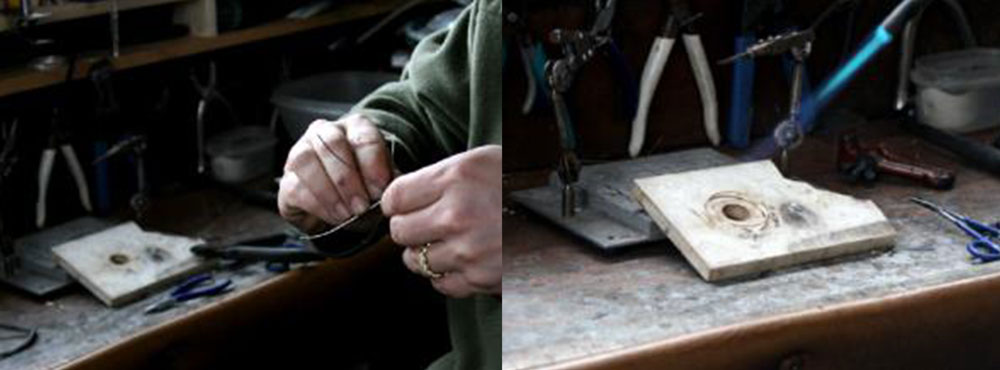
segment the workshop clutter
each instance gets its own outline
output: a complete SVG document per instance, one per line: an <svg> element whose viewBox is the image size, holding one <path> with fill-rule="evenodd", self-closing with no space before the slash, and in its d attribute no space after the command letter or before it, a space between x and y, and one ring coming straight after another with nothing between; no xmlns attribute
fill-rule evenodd
<svg viewBox="0 0 1000 370"><path fill-rule="evenodd" d="M669 214L683 201L703 202L707 197L692 195L704 187L739 184L740 174L730 181L705 181L697 176L706 171L739 168L733 163L775 160L784 178L799 178L796 161L795 151L808 140L825 141L829 155L826 170L855 190L880 186L917 186L944 192L958 185L956 171L911 150L918 145L888 136L879 122L890 121L897 132L915 135L988 172L1000 173L1000 150L958 133L993 128L1000 119L993 103L997 56L993 49L980 49L961 3L940 1L957 24L965 50L915 57L916 31L933 0L904 0L878 11L862 0L837 0L796 13L783 1L744 1L738 11L708 3L674 0L634 4L610 0L577 7L520 4L506 8L505 73L514 83L512 126L508 131L515 146L543 137L550 139L547 151L527 150L554 170L544 186L512 192L510 198L604 251L670 238L708 281L762 271L746 267L755 264L724 253L720 260L739 261L737 270L725 272L724 263L714 263L699 250L699 242L681 238L689 232L698 235L720 235L718 230L691 232L694 223L679 222ZM895 94L883 94L881 100L859 102L861 96L843 95L878 82L879 68L889 64L886 51L897 42L904 51L892 66L896 74ZM775 260L759 263L773 268L787 255L798 264L811 259L808 254L831 256L839 254L821 245L807 252L804 230L793 232L793 247L775 253ZM704 139L687 145L726 146L724 154L702 149L666 154L663 130L673 130L686 129L671 141L698 131ZM733 53L720 53L717 35L722 32L704 20L735 14L741 21ZM871 244L854 239L842 244L881 249L891 245L894 232L875 204L868 204L881 226L859 227L876 233ZM794 215L778 211L786 201L759 202L762 217L784 226L796 224ZM839 211L798 199L794 202L831 226ZM644 189L640 180L656 176L684 178L660 193ZM549 125L548 135L527 135L517 123L542 120ZM880 104L876 114L859 114L844 106L852 104ZM747 189L713 188L716 193L763 194L763 190L747 184ZM719 99L729 99L728 127L720 129ZM656 32L637 32L636 19L659 23ZM729 95L717 92L718 75L733 79ZM547 20L553 8L564 10L573 23ZM671 64L670 55L683 49L689 60ZM772 95L773 80L785 81L784 94ZM637 60L645 60L637 87L633 78ZM871 13L876 22L858 23L860 13ZM916 94L911 96L910 82L913 59ZM638 9L643 9L658 16L638 17ZM697 183L696 189L684 190L683 181ZM777 109L760 109L762 99ZM673 166L672 161L687 161L691 166ZM847 33L830 32L837 27L847 27ZM683 107L671 103L679 98L687 102ZM781 67L761 69L767 62ZM705 243L733 244L713 239ZM669 114L656 113L669 105ZM649 47L634 46L651 40ZM626 142L623 149L608 149ZM701 209L696 204L680 209ZM825 64L833 68L809 68ZM674 48L683 39L684 48Z"/></svg>

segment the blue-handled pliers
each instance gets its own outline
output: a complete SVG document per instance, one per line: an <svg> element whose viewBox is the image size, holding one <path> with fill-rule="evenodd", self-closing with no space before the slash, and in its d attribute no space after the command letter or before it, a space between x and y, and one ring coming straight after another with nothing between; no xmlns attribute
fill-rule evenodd
<svg viewBox="0 0 1000 370"><path fill-rule="evenodd" d="M942 207L924 199L914 197L910 200L939 214L953 223L968 235L974 239L966 245L967 251L976 259L982 262L991 262L1000 259L1000 245L998 245L997 240L1000 236L1000 230L995 226L984 223Z"/></svg>
<svg viewBox="0 0 1000 370"><path fill-rule="evenodd" d="M507 12L504 19L514 30L513 45L517 50L523 71L525 75L526 85L525 99L522 105L522 114L527 115L540 103L544 106L549 104L547 99L550 91L545 75L545 66L548 62L545 52L541 44L533 39L527 31L523 17L514 12ZM504 49L504 62L506 62L506 43Z"/></svg>
<svg viewBox="0 0 1000 370"><path fill-rule="evenodd" d="M218 295L229 291L232 284L231 279L215 280L212 274L208 273L204 273L193 276L180 284L163 300L147 307L144 312L147 314L152 314L162 312L170 309L176 306L180 303L200 297Z"/></svg>

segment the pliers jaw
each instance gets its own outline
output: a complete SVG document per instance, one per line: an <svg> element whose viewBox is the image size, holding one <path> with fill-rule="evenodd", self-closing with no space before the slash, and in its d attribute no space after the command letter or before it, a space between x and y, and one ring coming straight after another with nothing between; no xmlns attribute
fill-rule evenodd
<svg viewBox="0 0 1000 370"><path fill-rule="evenodd" d="M595 0L595 7L597 14L596 18L590 33L591 35L600 36L610 36L612 23L616 10L616 0Z"/></svg>
<svg viewBox="0 0 1000 370"><path fill-rule="evenodd" d="M664 36L671 38L676 38L678 34L698 34L693 26L694 22L702 17L703 13L692 13L687 0L669 0L669 6L671 14L664 28Z"/></svg>

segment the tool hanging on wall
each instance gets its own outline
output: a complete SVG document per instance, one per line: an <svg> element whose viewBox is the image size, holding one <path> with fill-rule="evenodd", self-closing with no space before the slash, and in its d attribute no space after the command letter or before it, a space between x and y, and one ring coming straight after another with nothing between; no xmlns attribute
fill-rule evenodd
<svg viewBox="0 0 1000 370"><path fill-rule="evenodd" d="M633 158L639 155L645 139L649 110L664 68L670 56L678 35L682 35L692 70L695 76L702 103L705 132L712 144L718 146L721 141L718 124L718 105L715 84L701 38L692 25L702 14L692 14L687 0L669 0L670 14L662 34L655 39L644 68L640 84L640 94L638 111L633 121L629 146L629 153Z"/></svg>
<svg viewBox="0 0 1000 370"><path fill-rule="evenodd" d="M636 108L636 89L625 65L624 58L611 37L611 27L616 9L616 0L596 1L596 17L593 26L589 32L557 29L550 32L550 42L561 47L563 54L562 58L546 63L546 75L552 90L552 100L555 110L562 152L557 172L563 185L563 217L571 217L575 214L577 205L575 184L578 180L581 167L577 155L577 139L575 129L565 95L569 93L574 84L577 74L599 51L608 52L620 82L627 84L625 97L628 103L628 119L632 121Z"/></svg>
<svg viewBox="0 0 1000 370"><path fill-rule="evenodd" d="M101 156L95 159L92 164L96 166L101 164L108 160L121 154L131 153L135 162L137 181L136 185L137 191L130 199L130 205L134 213L137 220L142 220L149 205L149 190L147 187L147 183L144 158L147 147L147 138L143 135L132 135L122 140L114 145L106 152Z"/></svg>
<svg viewBox="0 0 1000 370"><path fill-rule="evenodd" d="M731 101L726 138L728 144L733 147L741 149L749 146L750 127L753 122L753 95L755 72L755 60L751 58L742 58L733 62L733 78L731 88ZM735 39L735 53L741 53L751 46L757 41L756 36L757 29L762 23L769 10L776 10L782 8L782 2L778 0L763 1L751 0L744 0L741 24L741 32Z"/></svg>
<svg viewBox="0 0 1000 370"><path fill-rule="evenodd" d="M5 180L10 174L18 159L15 152L16 142L18 131L18 121L14 120L10 127L5 123L0 122L0 143L2 143L2 149L0 149L0 205L4 202L3 197L5 196L4 187ZM4 225L3 213L0 210L0 277L11 277L19 269L20 259L17 254L12 241L6 231Z"/></svg>
<svg viewBox="0 0 1000 370"><path fill-rule="evenodd" d="M545 52L541 44L533 39L527 29L524 18L516 12L508 11L505 15L505 20L509 26L513 28L513 42L516 46L523 71L525 75L526 86L525 99L522 105L522 114L527 115L539 105L548 105L547 98L551 90L545 77L545 66L548 62Z"/></svg>
<svg viewBox="0 0 1000 370"><path fill-rule="evenodd" d="M110 60L104 58L92 64L88 73L88 78L92 85L96 100L94 105L97 137L93 144L93 156L98 157L103 156L108 150L110 133L117 123L122 121L121 106L116 93L114 83L115 70ZM112 191L110 169L107 163L101 162L94 168L96 204L99 213L110 212L112 207Z"/></svg>
<svg viewBox="0 0 1000 370"><path fill-rule="evenodd" d="M69 59L68 67L54 106L52 113L47 147L42 151L38 173L38 196L36 204L36 227L41 228L45 226L47 215L48 188L56 157L58 153L62 153L68 168L76 184L81 205L86 212L92 212L89 189L85 174L70 140L70 135L63 125L69 120L65 117L69 99L69 85L75 71L77 56L73 55Z"/></svg>
<svg viewBox="0 0 1000 370"><path fill-rule="evenodd" d="M192 71L190 78L195 89L198 93L200 97L197 107L196 120L196 129L197 151L198 160L197 165L197 170L199 174L204 174L206 170L205 133L206 115L213 101L224 106L234 122L239 124L239 120L235 110L229 101L218 91L217 74L217 69L215 61L209 61L208 66L208 76L206 81L202 82L195 71Z"/></svg>
<svg viewBox="0 0 1000 370"><path fill-rule="evenodd" d="M48 143L47 147L43 150L38 173L38 200L36 204L36 225L39 229L45 226L46 220L48 190L52 171L57 154L61 152L76 184L81 205L88 212L92 212L89 190L86 178L75 151L69 141L69 136L60 126L61 114L58 108L54 110Z"/></svg>
<svg viewBox="0 0 1000 370"><path fill-rule="evenodd" d="M855 134L847 134L840 137L837 158L837 168L850 182L872 184L883 174L890 175L914 181L932 189L947 190L953 188L956 178L953 172L927 165L919 165L908 161L890 151L884 142L874 146L863 146Z"/></svg>

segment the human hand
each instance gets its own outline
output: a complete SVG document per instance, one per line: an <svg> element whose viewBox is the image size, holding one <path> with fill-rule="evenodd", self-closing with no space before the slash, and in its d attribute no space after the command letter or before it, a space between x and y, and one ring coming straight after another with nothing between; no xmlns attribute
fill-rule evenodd
<svg viewBox="0 0 1000 370"><path fill-rule="evenodd" d="M392 178L392 167L390 157L382 134L372 122L363 116L355 114L336 121L318 120L311 124L305 133L291 149L286 162L278 196L278 206L280 214L291 223L303 230L314 231L326 224L334 225L365 211L373 199L380 199L384 190Z"/></svg>
<svg viewBox="0 0 1000 370"><path fill-rule="evenodd" d="M396 243L407 247L403 255L404 262L412 272L429 276L421 262L421 248L428 248L424 261L430 270L443 276L430 279L435 289L446 295L459 298L477 294L500 295L502 285L502 147L494 145L470 150L398 178L388 187L382 200L383 213L390 218L391 236Z"/></svg>

